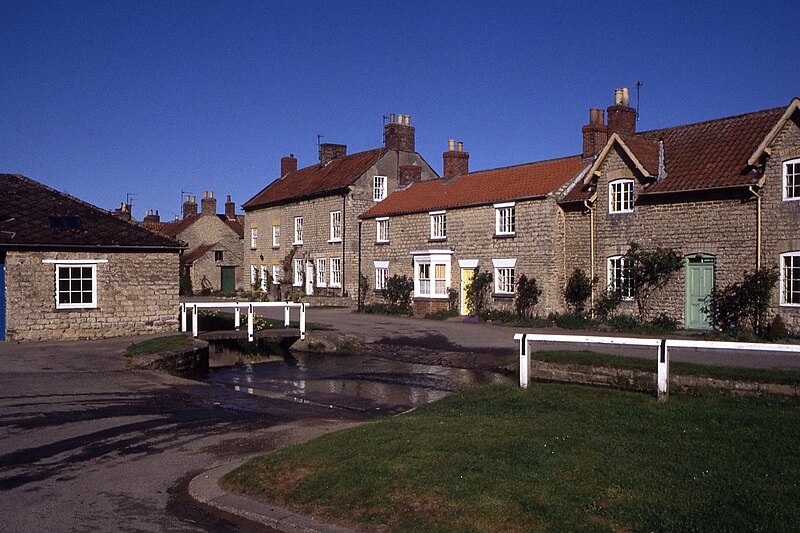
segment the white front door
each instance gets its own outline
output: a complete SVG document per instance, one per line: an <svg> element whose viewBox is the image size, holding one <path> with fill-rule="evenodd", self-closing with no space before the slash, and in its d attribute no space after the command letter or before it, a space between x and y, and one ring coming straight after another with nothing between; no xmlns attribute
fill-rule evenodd
<svg viewBox="0 0 800 533"><path fill-rule="evenodd" d="M305 293L308 295L313 295L314 291L314 283L315 275L313 263L312 261L306 261L305 284Z"/></svg>

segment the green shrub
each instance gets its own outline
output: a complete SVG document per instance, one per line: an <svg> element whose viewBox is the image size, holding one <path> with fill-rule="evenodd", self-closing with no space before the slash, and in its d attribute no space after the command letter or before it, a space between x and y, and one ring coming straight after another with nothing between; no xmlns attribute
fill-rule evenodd
<svg viewBox="0 0 800 533"><path fill-rule="evenodd" d="M641 332L643 328L644 323L634 316L625 314L618 315L615 315L609 318L606 322L606 324L611 330L619 332Z"/></svg>
<svg viewBox="0 0 800 533"><path fill-rule="evenodd" d="M528 278L525 274L521 274L517 281L517 289L514 303L517 316L524 318L528 318L534 309L542 292L538 287L536 279L532 277Z"/></svg>
<svg viewBox="0 0 800 533"><path fill-rule="evenodd" d="M760 269L752 273L745 272L742 281L732 283L721 289L714 289L703 309L710 316L712 324L725 333L736 335L740 334L747 330L756 336L765 336L767 332L766 314L769 308L772 292L779 279L777 267L773 266Z"/></svg>
<svg viewBox="0 0 800 533"><path fill-rule="evenodd" d="M597 324L588 315L581 311L576 311L562 314L558 313L551 313L548 318L557 326L566 329L593 329Z"/></svg>
<svg viewBox="0 0 800 533"><path fill-rule="evenodd" d="M586 308L586 302L590 297L592 292L593 286L596 282L596 278L590 279L582 269L576 268L570 276L564 288L564 295L565 301L569 309L574 313L582 313Z"/></svg>
<svg viewBox="0 0 800 533"><path fill-rule="evenodd" d="M768 331L767 336L770 340L779 340L784 339L789 337L789 332L781 316L782 315L776 315L773 320Z"/></svg>
<svg viewBox="0 0 800 533"><path fill-rule="evenodd" d="M448 299L448 303L449 311L457 313L454 316L458 315L458 309L459 295L458 291L452 288L447 288ZM413 284L412 289L413 291Z"/></svg>
<svg viewBox="0 0 800 533"><path fill-rule="evenodd" d="M632 242L626 255L633 263L633 291L639 313L639 318L643 320L646 315L648 301L653 294L667 284L674 274L683 268L683 256L676 250L659 246L651 250L645 249L636 243Z"/></svg>
<svg viewBox="0 0 800 533"><path fill-rule="evenodd" d="M482 321L489 321L493 322L516 323L517 316L513 312L502 310L488 309L483 311L482 311L479 317Z"/></svg>
<svg viewBox="0 0 800 533"><path fill-rule="evenodd" d="M366 314L380 314L402 316L408 316L412 314L411 308L405 308L384 303L374 303L372 304L362 306L362 312Z"/></svg>
<svg viewBox="0 0 800 533"><path fill-rule="evenodd" d="M182 266L179 282L179 294L182 296L191 296L194 294L190 272L189 268L183 268Z"/></svg>
<svg viewBox="0 0 800 533"><path fill-rule="evenodd" d="M455 317L459 316L458 310L454 309L449 309L445 310L442 310L426 314L424 318L434 320L444 320Z"/></svg>
<svg viewBox="0 0 800 533"><path fill-rule="evenodd" d="M367 277L361 273L359 273L358 294L359 300L358 304L363 306L367 298L370 287L369 281Z"/></svg>
<svg viewBox="0 0 800 533"><path fill-rule="evenodd" d="M470 315L482 317L482 314L486 312L486 298L493 281L493 276L491 272L485 272L477 268L475 272L472 280L466 288L466 296L467 308Z"/></svg>
<svg viewBox="0 0 800 533"><path fill-rule="evenodd" d="M413 280L404 275L400 276L396 274L386 280L386 284L383 295L389 305L409 311L411 310L411 299L414 288L414 284Z"/></svg>
<svg viewBox="0 0 800 533"><path fill-rule="evenodd" d="M621 292L617 290L608 290L608 289L602 292L595 302L594 311L595 318L601 321L606 321L614 315L621 301L622 301Z"/></svg>
<svg viewBox="0 0 800 533"><path fill-rule="evenodd" d="M660 330L664 332L673 332L679 330L679 324L678 320L670 316L665 313L661 313L650 322L651 325Z"/></svg>

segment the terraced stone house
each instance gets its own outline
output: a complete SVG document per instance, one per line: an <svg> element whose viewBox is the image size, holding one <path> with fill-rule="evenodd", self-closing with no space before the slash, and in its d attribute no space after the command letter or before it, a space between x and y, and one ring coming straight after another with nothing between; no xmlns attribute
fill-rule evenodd
<svg viewBox="0 0 800 533"><path fill-rule="evenodd" d="M536 278L543 293L537 310L540 315L564 310L562 290L568 276L577 267L598 278L593 300L609 286L623 293L622 311L635 312L630 265L624 256L632 241L647 247L663 246L677 249L684 257L684 268L653 300L647 311L651 317L664 312L693 330L711 327L702 304L713 289L742 279L743 272L774 264L780 269L780 285L774 296L771 314L780 314L789 327L800 331L800 100L794 99L788 106L687 125L637 133L636 112L628 102L627 89L620 89L608 110L590 109L590 123L583 127L583 153L559 159L473 173L455 163L453 173L447 172L450 151L445 153L445 176L440 180L403 187L362 215L364 242L360 268L380 288L388 275L405 274L414 278L414 304L417 314L445 307L449 287L458 291L461 310L465 313L463 288L476 267L494 272L493 307L508 307L514 296L514 282L522 273Z"/></svg>
<svg viewBox="0 0 800 533"><path fill-rule="evenodd" d="M0 340L17 341L39 341L136 335L178 330L178 265L182 245L173 239L112 215L108 212L20 175L0 174L0 289Z"/></svg>
<svg viewBox="0 0 800 533"><path fill-rule="evenodd" d="M297 169L297 159L292 155L281 158L281 175L244 204L245 218L244 274L253 282L258 280L266 287L267 280L271 280L273 297L287 298L292 291L313 296L347 297L351 302L357 298L358 288L359 226L357 216L391 194L399 185L438 178L437 174L415 149L415 132L408 115L391 115L389 123L384 126L384 146L348 155L346 145L325 143L320 146L319 162L301 169Z"/></svg>

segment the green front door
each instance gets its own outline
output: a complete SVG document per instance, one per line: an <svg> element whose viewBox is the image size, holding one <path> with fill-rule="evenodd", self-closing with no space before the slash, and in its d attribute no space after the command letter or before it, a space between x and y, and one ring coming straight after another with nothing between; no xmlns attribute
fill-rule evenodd
<svg viewBox="0 0 800 533"><path fill-rule="evenodd" d="M221 267L221 290L224 292L235 292L235 267Z"/></svg>
<svg viewBox="0 0 800 533"><path fill-rule="evenodd" d="M714 287L714 279L715 257L699 254L687 257L686 270L686 292L685 315L685 329L711 329L710 317L701 309L708 304L707 299Z"/></svg>

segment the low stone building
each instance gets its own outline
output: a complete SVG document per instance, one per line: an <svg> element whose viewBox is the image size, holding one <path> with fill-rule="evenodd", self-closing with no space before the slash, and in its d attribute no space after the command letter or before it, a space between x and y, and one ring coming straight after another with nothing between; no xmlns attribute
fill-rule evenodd
<svg viewBox="0 0 800 533"><path fill-rule="evenodd" d="M204 191L199 214L195 196L187 196L183 205L182 219L169 222L161 222L157 214L151 211L146 214L142 223L146 226L186 243L187 248L181 258L182 275L190 277L193 292L216 291L232 292L236 290L251 290L250 286L242 275L243 253L243 216L235 214L235 206L229 194L226 200L224 213L217 214L217 202L212 191Z"/></svg>
<svg viewBox="0 0 800 533"><path fill-rule="evenodd" d="M122 219L80 200L19 175L1 174L0 182L0 290L0 339L15 341L36 341L107 337L178 331L178 268L181 243Z"/></svg>
<svg viewBox="0 0 800 533"><path fill-rule="evenodd" d="M287 297L291 291L308 295L344 297L355 300L358 293L359 226L357 216L385 198L401 184L437 178L437 174L415 150L415 132L407 115L392 115L384 128L385 142L383 147L348 155L346 145L321 144L319 163L298 170L296 158L292 155L282 158L280 176L244 204L246 237L244 250L246 274L252 281L272 279L274 296Z"/></svg>
<svg viewBox="0 0 800 533"><path fill-rule="evenodd" d="M800 115L798 98L787 106L687 125L636 133L636 112L628 103L627 90L618 90L615 104L608 109L609 124L605 126L601 110L592 110L593 121L583 129L593 134L598 153L585 177L563 198L567 234L565 253L575 265L599 277L595 297L608 286L623 291L622 309L634 313L634 295L630 288L630 266L624 256L631 241L646 247L664 246L678 250L684 256L684 268L647 306L648 317L666 314L690 329L708 329L711 323L703 308L711 291L741 280L744 272L775 265L780 269L780 284L773 298L770 315L780 315L790 328L800 331Z"/></svg>
<svg viewBox="0 0 800 533"><path fill-rule="evenodd" d="M563 309L561 290L565 269L564 215L557 202L562 192L584 173L589 164L580 155L501 168L468 173L468 153L463 151L462 144L450 141L449 150L444 153L444 177L438 180L416 183L399 190L361 215L362 257L359 270L373 283L372 299L381 297L387 279L394 275L405 275L414 280L413 304L416 315L448 309L451 295L457 298L461 314L466 315L465 289L478 269L494 273L490 300L491 308L511 310L519 276L536 279L542 293L536 311L543 315Z"/></svg>

